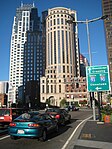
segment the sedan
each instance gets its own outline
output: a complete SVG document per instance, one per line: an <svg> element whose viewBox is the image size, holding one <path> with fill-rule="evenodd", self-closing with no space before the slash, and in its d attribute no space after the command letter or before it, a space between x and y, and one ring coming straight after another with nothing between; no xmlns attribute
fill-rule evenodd
<svg viewBox="0 0 112 149"><path fill-rule="evenodd" d="M70 122L71 120L71 115L68 113L69 112L64 109L58 108L48 108L46 111L46 113L50 114L53 118L57 119L58 123L58 124L65 125L66 122Z"/></svg>
<svg viewBox="0 0 112 149"><path fill-rule="evenodd" d="M46 141L47 137L48 134L52 132L58 132L58 125L56 120L54 119L49 115L45 113L41 114L35 114L31 112L29 113L25 113L21 115L12 122L10 123L9 128L9 134L12 140L13 139L17 139L22 137L33 138L37 138L42 141Z"/></svg>

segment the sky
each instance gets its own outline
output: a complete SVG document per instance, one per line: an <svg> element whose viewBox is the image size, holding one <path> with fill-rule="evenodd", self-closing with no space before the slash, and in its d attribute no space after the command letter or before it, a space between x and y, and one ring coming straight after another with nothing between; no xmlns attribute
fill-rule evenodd
<svg viewBox="0 0 112 149"><path fill-rule="evenodd" d="M4 1L0 1L0 81L7 81L9 80L9 76L10 56L10 46L12 30L13 21L14 17L16 14L16 8L20 7L21 3L22 2L26 4L31 4L34 2L35 5L38 9L38 14L41 18L41 15L42 11L48 10L48 9L56 7L64 7L72 9L70 10L75 10L77 13L77 20L80 21L86 21L86 19L90 20L102 16L102 0L2 0ZM105 38L104 25L103 20L100 20L89 24L90 44L90 48L92 55L92 65L108 65L107 61L106 48ZM80 47L80 51L89 61L88 48L88 44L86 28L86 24L79 24L78 26L79 42Z"/></svg>

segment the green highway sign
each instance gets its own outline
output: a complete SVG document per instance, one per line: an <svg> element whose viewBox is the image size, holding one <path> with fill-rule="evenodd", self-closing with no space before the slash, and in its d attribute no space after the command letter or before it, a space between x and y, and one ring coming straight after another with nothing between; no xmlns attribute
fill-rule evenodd
<svg viewBox="0 0 112 149"><path fill-rule="evenodd" d="M86 67L86 71L87 87L87 91L90 92L96 92L105 91L109 91L110 89L110 81L109 70L109 66L107 65L103 66L88 66Z"/></svg>

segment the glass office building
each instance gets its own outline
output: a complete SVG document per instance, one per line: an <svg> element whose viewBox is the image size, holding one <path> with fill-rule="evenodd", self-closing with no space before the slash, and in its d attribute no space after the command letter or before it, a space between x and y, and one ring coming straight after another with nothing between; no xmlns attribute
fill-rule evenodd
<svg viewBox="0 0 112 149"><path fill-rule="evenodd" d="M25 76L25 68L26 70L25 64L23 63L27 62L28 64L27 63L28 68L26 69L30 69L30 71L33 67L32 65L35 65L34 68L36 67L36 61L33 63L32 61L36 60L34 56L30 55L31 59L29 61L29 55L25 55L26 53L29 54L29 53L31 54L34 52L39 52L41 51L37 49L39 49L42 47L36 48L39 46L40 46L41 42L40 31L41 30L40 23L40 17L38 17L38 11L34 4L24 4L22 2L20 7L16 9L16 15L14 16L14 20L12 30L11 42L10 53L10 69L9 82L8 101L11 102L15 103L18 95L18 87L22 86L23 84L23 80L25 83L25 80L31 79L29 76ZM37 74L35 73L36 76L32 77L33 80L37 78ZM35 42L34 41L34 40L38 40ZM30 51L31 52L26 52L26 51ZM23 74L24 76L24 81L23 78ZM31 38L29 37L31 34ZM36 36L37 36L39 37L35 37ZM40 62L39 60L38 63ZM40 44L38 45L36 44ZM29 48L30 46L30 50ZM36 69L34 70L36 71ZM35 47L34 45L35 44ZM31 69L30 67L31 66Z"/></svg>
<svg viewBox="0 0 112 149"><path fill-rule="evenodd" d="M38 80L36 81L40 82L40 77L42 77L43 73L43 58L42 43L42 33L41 31L37 31L33 32L28 31L26 37L27 35L27 40L24 47L24 61L23 65L24 63L23 72L23 83L25 87L26 82L33 80Z"/></svg>

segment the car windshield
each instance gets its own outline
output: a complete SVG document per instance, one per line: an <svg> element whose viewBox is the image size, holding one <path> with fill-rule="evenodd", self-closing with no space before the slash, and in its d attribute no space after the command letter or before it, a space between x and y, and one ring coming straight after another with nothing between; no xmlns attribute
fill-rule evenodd
<svg viewBox="0 0 112 149"><path fill-rule="evenodd" d="M10 115L10 110L8 109L0 109L0 116L9 115Z"/></svg>

